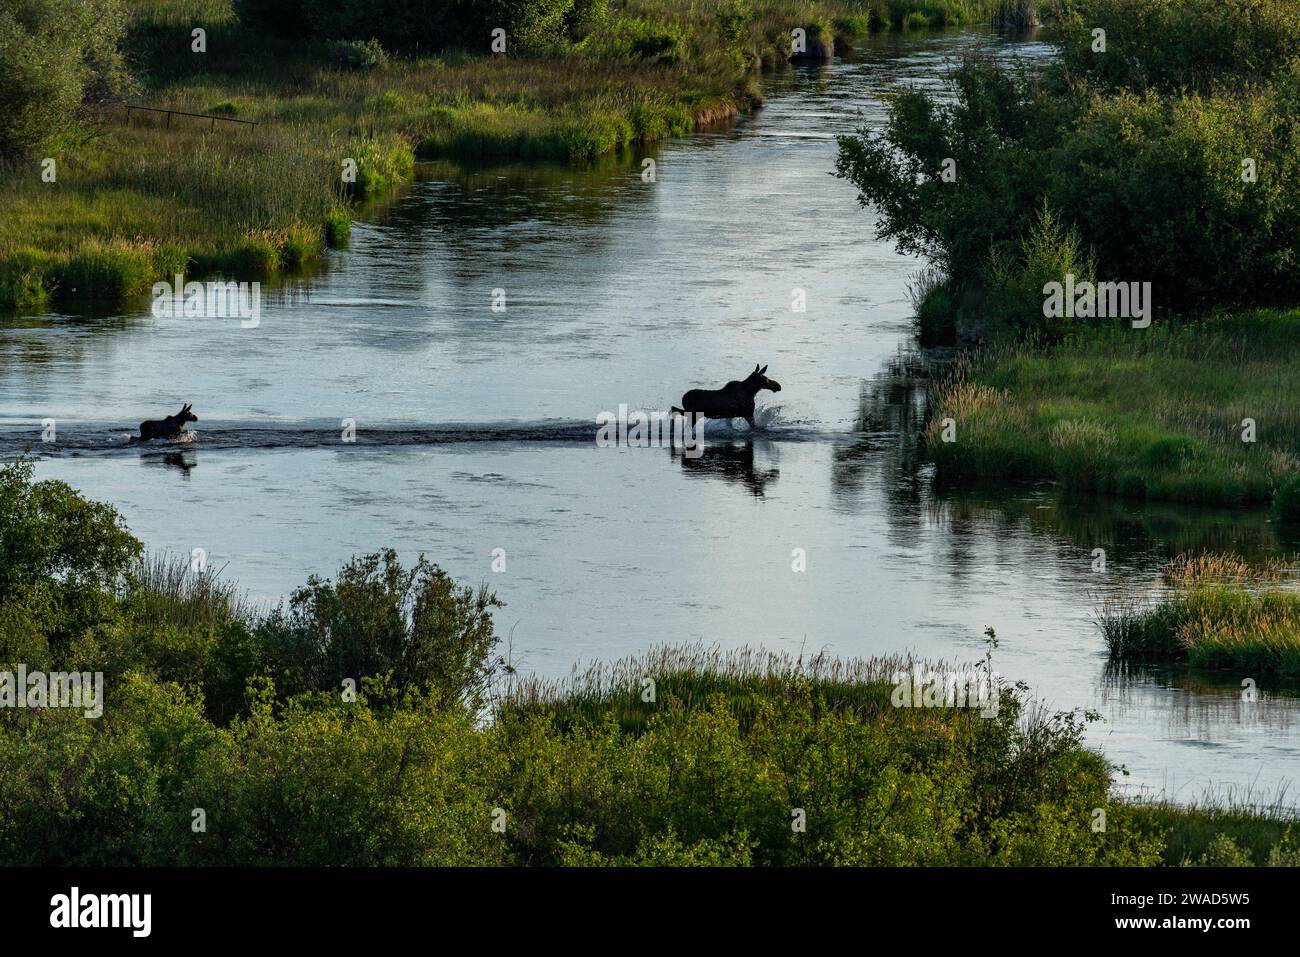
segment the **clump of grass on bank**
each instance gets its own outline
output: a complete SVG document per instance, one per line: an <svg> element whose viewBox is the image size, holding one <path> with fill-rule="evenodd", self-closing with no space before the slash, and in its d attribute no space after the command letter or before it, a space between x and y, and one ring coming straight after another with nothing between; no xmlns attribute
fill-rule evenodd
<svg viewBox="0 0 1300 957"><path fill-rule="evenodd" d="M625 730L643 732L658 709L657 700L660 693L688 708L704 707L713 697L724 693L738 719L747 727L754 719L757 706L764 698L785 696L814 685L832 710L849 709L865 717L889 708L893 676L912 667L912 661L904 655L846 661L821 655L804 659L747 647L727 652L715 648L669 645L611 663L594 663L562 680L543 680L534 676L512 681L500 706L504 713L549 714L562 727L614 717ZM656 702L646 701L644 678L654 675Z"/></svg>
<svg viewBox="0 0 1300 957"><path fill-rule="evenodd" d="M996 0L992 15L992 21L995 28L1011 30L1022 30L1032 28L1040 23L1040 3L1036 0Z"/></svg>
<svg viewBox="0 0 1300 957"><path fill-rule="evenodd" d="M143 557L125 576L120 596L134 621L145 627L167 624L183 628L218 626L230 622L250 622L256 617L256 609L245 600L234 583L222 580L218 569L195 570L184 558L162 554Z"/></svg>
<svg viewBox="0 0 1300 957"><path fill-rule="evenodd" d="M1235 314L1204 323L1136 330L1119 327L1082 332L1052 346L1010 345L983 350L935 390L926 447L941 479L955 481L979 479L1054 480L1071 489L1143 498L1240 505L1267 503L1300 469L1295 452L1300 446L1300 416L1295 361L1300 351L1300 309ZM944 441L944 420L952 419L956 441Z"/></svg>
<svg viewBox="0 0 1300 957"><path fill-rule="evenodd" d="M1158 802L1134 802L1130 807L1137 827L1147 833L1158 835L1163 842L1162 863L1168 866L1300 866L1300 824L1294 811L1277 801L1265 804L1243 800L1234 801L1212 800L1184 806Z"/></svg>
<svg viewBox="0 0 1300 957"><path fill-rule="evenodd" d="M1112 660L1127 662L1185 661L1198 668L1232 669L1240 674L1261 679L1292 681L1300 678L1300 592L1282 585L1290 570L1276 562L1255 568L1232 556L1181 557L1164 571L1169 593L1152 603L1118 599L1107 601L1097 617Z"/></svg>

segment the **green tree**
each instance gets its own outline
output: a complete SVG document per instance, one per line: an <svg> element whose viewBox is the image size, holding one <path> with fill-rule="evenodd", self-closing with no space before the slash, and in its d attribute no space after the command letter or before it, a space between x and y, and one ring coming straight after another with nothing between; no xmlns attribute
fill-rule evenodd
<svg viewBox="0 0 1300 957"><path fill-rule="evenodd" d="M0 0L0 104L0 159L19 159L59 141L84 117L84 110L122 93L130 84L119 47L127 26L127 12L120 0Z"/></svg>
<svg viewBox="0 0 1300 957"><path fill-rule="evenodd" d="M396 694L414 690L434 692L444 703L461 702L477 710L499 662L491 657L497 642L490 610L503 604L484 588L459 587L445 572L421 556L413 568L405 570L392 549L352 559L333 582L314 576L292 595L288 610L277 610L261 625L260 632L288 680L289 690L338 691L343 680L391 675Z"/></svg>
<svg viewBox="0 0 1300 957"><path fill-rule="evenodd" d="M34 463L25 459L0 468L0 606L8 606L10 617L21 613L44 632L57 654L66 649L67 642L82 629L116 615L115 590L141 551L141 543L128 532L113 506L88 500L62 481L33 482Z"/></svg>

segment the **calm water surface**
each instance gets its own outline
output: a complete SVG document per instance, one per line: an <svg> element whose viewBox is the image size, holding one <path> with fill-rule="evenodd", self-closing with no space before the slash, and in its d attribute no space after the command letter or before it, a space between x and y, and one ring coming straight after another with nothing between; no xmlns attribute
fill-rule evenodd
<svg viewBox="0 0 1300 957"><path fill-rule="evenodd" d="M39 477L64 479L93 497L114 502L149 548L186 554L200 546L254 597L274 603L312 573L329 575L351 555L389 544L409 558L422 551L462 580L488 582L508 604L497 617L520 668L558 677L577 661L616 658L664 641L748 645L849 656L912 650L926 657L968 661L984 654L983 628L997 629L996 669L1058 707L1100 711L1089 738L1130 771L1125 786L1188 801L1215 790L1275 798L1300 776L1300 699L1267 691L1245 704L1233 677L1109 673L1092 615L1103 596L1156 589L1159 561L1196 544L1270 553L1287 547L1258 514L1063 500L1049 487L939 495L914 457L918 391L904 372L911 311L905 286L921 264L873 238L873 215L856 207L853 188L832 177L836 134L883 122L882 91L908 83L938 89L952 57L975 42L1008 57L1044 56L1043 46L962 34L874 40L853 60L771 79L767 108L728 129L668 143L655 151L657 182L643 183L639 156L585 170L516 167L468 172L432 167L400 199L354 230L350 249L333 253L321 274L274 289L256 330L229 321L153 319L146 303L107 317L46 314L0 325L0 455L9 458L36 441ZM619 407L666 409L687 389L742 377L760 361L785 389L763 395L758 433L714 431L697 461L661 449L603 450L593 444L595 415ZM171 411L193 401L200 438L184 450L132 450L122 439L142 419ZM40 446L36 422L57 421L58 445ZM339 442L341 419L356 419L357 443ZM1107 572L1092 571L1092 549L1107 548ZM806 549L807 572L791 572L793 548ZM495 548L506 550L506 571L490 570ZM806 292L807 312L791 310L793 290ZM490 310L495 289L506 294L505 313Z"/></svg>

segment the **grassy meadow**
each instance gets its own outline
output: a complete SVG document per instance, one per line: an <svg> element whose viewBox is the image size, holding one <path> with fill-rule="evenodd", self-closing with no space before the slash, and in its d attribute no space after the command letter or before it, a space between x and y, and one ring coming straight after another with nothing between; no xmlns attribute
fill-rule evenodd
<svg viewBox="0 0 1300 957"><path fill-rule="evenodd" d="M132 76L127 92L84 109L78 123L32 154L9 162L0 186L0 309L39 309L54 303L95 299L113 302L144 293L159 278L217 271L248 279L294 268L345 241L359 202L382 197L411 177L415 159L448 158L463 162L507 160L579 162L692 131L761 103L761 73L791 60L789 31L800 26L808 37L807 58L824 59L869 30L938 28L990 17L994 4L972 0L801 0L791 3L732 0L630 0L606 11L604 3L587 3L591 18L580 39L493 57L487 48L398 55L371 41L328 41L302 30L282 38L240 21L231 0L141 0L130 4L122 57ZM254 121L255 126L128 110L127 104ZM191 30L206 29L206 51L193 52ZM355 181L344 182L344 160L355 160ZM56 181L43 179L47 157L55 161Z"/></svg>
<svg viewBox="0 0 1300 957"><path fill-rule="evenodd" d="M1269 504L1296 477L1300 444L1300 374L1295 363L1300 349L1300 310L1266 310L1237 313L1200 322L1138 330L1119 328L1083 331L1051 345L1017 342L990 345L972 356L934 394L927 450L941 479L1055 480L1068 489L1164 500L1239 505ZM944 441L944 420L954 422L955 441Z"/></svg>

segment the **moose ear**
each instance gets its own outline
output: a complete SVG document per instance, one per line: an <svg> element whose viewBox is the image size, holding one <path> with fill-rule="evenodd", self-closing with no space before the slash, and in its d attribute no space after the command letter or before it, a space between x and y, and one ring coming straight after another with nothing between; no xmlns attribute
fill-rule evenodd
<svg viewBox="0 0 1300 957"><path fill-rule="evenodd" d="M756 373L760 372L759 364L756 363L754 371Z"/></svg>
<svg viewBox="0 0 1300 957"><path fill-rule="evenodd" d="M769 366L765 365L759 370L761 374L765 374L767 370L768 367Z"/></svg>

